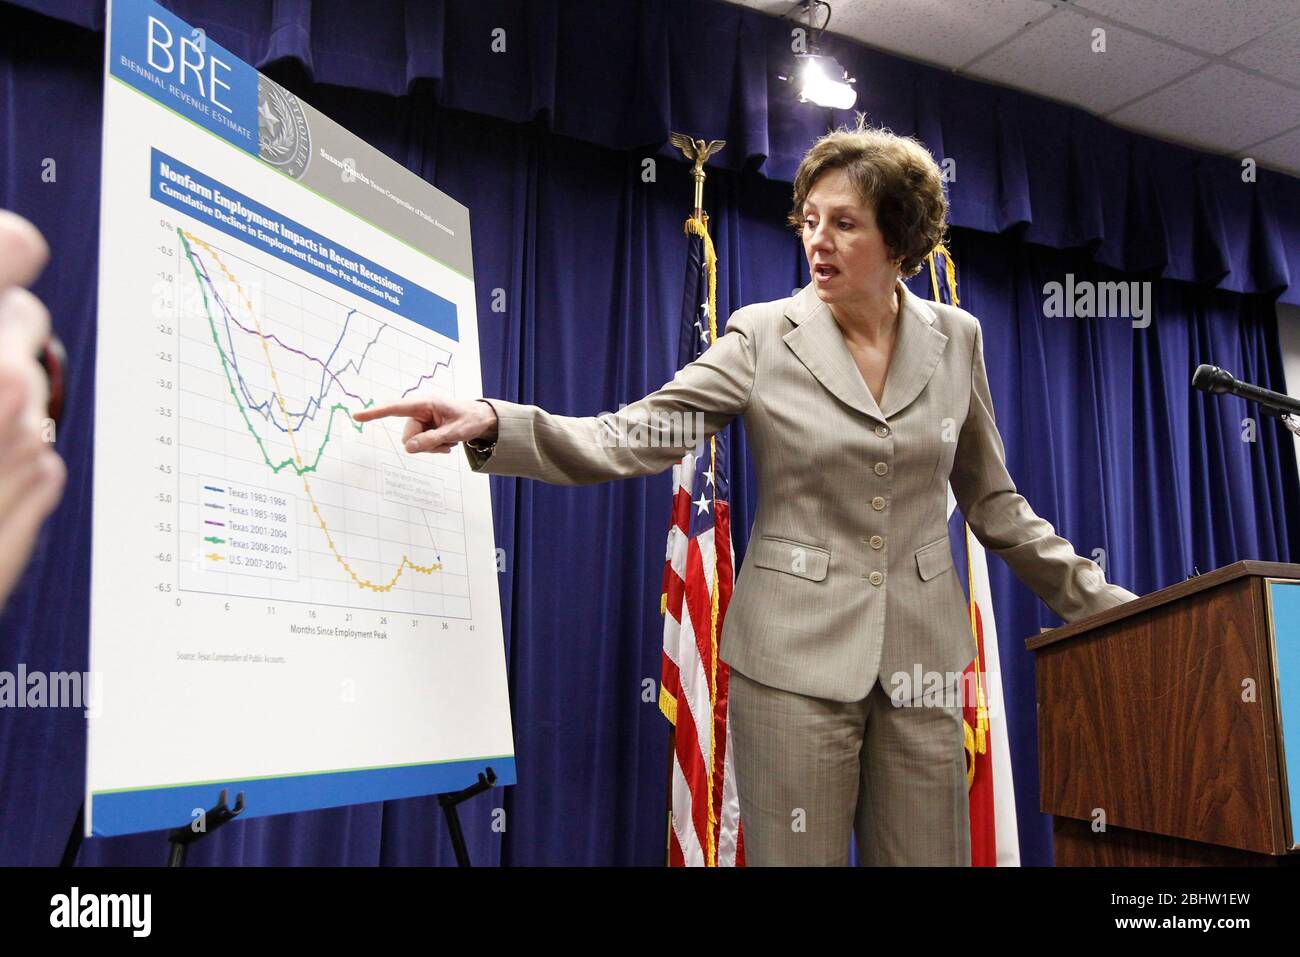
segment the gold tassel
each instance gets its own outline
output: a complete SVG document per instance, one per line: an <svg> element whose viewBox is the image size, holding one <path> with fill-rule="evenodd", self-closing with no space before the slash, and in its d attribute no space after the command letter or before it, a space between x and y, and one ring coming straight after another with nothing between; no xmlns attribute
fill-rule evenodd
<svg viewBox="0 0 1300 957"><path fill-rule="evenodd" d="M939 283L936 271L935 256L940 253L944 258L946 283L952 305L960 306L955 265L950 253L943 244L938 244L927 258L932 284L932 298L936 301L940 301Z"/></svg>
<svg viewBox="0 0 1300 957"><path fill-rule="evenodd" d="M975 760L976 748L972 728L968 722L963 721L964 743L967 759L967 783L968 791L973 784L975 768Z"/></svg>
<svg viewBox="0 0 1300 957"><path fill-rule="evenodd" d="M717 812L714 806L712 782L717 772L716 759L715 722L718 650L718 584L717 569L715 564L712 583L710 644L712 649L712 690L708 717L710 738L710 768L708 794L708 819L709 823L705 853L706 866L717 867L717 850L714 838L714 826L717 822ZM717 261L715 249L708 231L708 217L706 213L699 218L692 216L685 221L685 233L700 236L703 243L708 286L709 346L717 341L716 305ZM716 469L716 436L710 436L711 469Z"/></svg>

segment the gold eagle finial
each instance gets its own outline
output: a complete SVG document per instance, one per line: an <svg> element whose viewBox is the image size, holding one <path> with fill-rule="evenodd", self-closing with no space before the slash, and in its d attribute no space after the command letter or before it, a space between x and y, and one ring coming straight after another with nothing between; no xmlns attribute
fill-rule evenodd
<svg viewBox="0 0 1300 957"><path fill-rule="evenodd" d="M694 204L696 217L702 216L702 206L703 184L706 175L703 168L705 161L725 147L725 140L713 140L707 143L702 139L694 139L684 133L672 132L670 136L670 142L682 151L685 157L694 163L691 170L695 187Z"/></svg>

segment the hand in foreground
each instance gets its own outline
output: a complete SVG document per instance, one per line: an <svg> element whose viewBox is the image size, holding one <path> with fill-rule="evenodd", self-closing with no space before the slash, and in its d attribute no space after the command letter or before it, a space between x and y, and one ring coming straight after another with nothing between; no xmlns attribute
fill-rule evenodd
<svg viewBox="0 0 1300 957"><path fill-rule="evenodd" d="M48 257L48 246L30 221L0 210L0 607L5 602L28 560L40 527L61 497L66 477L65 465L46 440L47 380L37 360L38 351L49 336L49 314L38 298L25 288L39 273Z"/></svg>
<svg viewBox="0 0 1300 957"><path fill-rule="evenodd" d="M364 422L387 417L409 417L403 432L403 442L407 451L412 453L423 452L448 453L458 442L483 437L489 439L496 438L497 418L495 411L489 403L479 400L467 401L429 395L366 409L353 414L354 421Z"/></svg>

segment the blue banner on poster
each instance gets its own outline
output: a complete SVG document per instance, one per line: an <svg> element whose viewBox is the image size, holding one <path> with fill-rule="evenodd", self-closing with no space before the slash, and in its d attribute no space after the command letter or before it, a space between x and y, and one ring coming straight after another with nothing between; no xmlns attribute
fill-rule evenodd
<svg viewBox="0 0 1300 957"><path fill-rule="evenodd" d="M267 253L451 339L458 340L457 312L454 303L388 270L369 259L304 226L155 148L151 152L150 197Z"/></svg>

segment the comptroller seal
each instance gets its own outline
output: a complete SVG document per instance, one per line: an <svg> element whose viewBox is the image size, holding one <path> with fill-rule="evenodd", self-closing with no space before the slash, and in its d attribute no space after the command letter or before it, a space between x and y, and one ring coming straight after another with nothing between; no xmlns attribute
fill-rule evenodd
<svg viewBox="0 0 1300 957"><path fill-rule="evenodd" d="M301 178L311 159L310 132L305 113L299 100L284 88L264 77L259 77L259 155L265 161L295 179Z"/></svg>

